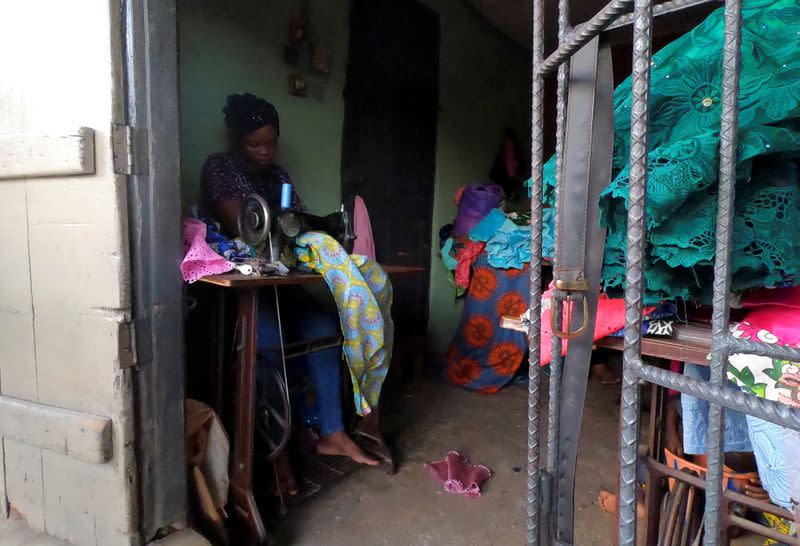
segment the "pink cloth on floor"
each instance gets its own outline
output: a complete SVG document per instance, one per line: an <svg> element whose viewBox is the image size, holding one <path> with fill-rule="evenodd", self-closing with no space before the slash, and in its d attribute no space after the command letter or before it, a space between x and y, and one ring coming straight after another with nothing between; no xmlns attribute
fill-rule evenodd
<svg viewBox="0 0 800 546"><path fill-rule="evenodd" d="M356 237L354 244L353 253L359 255L365 256L376 261L376 254L370 218L365 204L363 200L360 196L356 196L354 202L354 230Z"/></svg>
<svg viewBox="0 0 800 546"><path fill-rule="evenodd" d="M425 465L433 477L443 482L445 491L454 494L466 496L470 498L477 498L481 497L480 486L491 476L491 472L486 466L469 464L468 459L455 451L450 451L445 459L433 462Z"/></svg>
<svg viewBox="0 0 800 546"><path fill-rule="evenodd" d="M226 260L215 252L206 242L207 225L202 221L194 218L185 218L183 224L183 243L185 255L180 267L183 278L187 283L193 283L205 276L227 272L234 268L234 264Z"/></svg>

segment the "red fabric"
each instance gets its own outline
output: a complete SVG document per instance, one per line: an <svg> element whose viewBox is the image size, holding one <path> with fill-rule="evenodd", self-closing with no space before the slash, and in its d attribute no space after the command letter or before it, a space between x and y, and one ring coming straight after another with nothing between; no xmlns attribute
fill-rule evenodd
<svg viewBox="0 0 800 546"><path fill-rule="evenodd" d="M456 285L464 288L468 288L470 284L470 274L472 265L484 248L486 243L480 242L468 241L465 242L465 246L461 249L456 257L458 261L454 276Z"/></svg>
<svg viewBox="0 0 800 546"><path fill-rule="evenodd" d="M609 299L606 295L601 293L599 297L597 313L594 330L593 340L597 340L607 336L623 328L625 323L625 308L623 299ZM540 361L543 366L549 364L552 359L552 346L551 309L553 288L546 291L542 296L541 331L541 354ZM566 354L568 345L568 340L562 340L562 356ZM645 308L645 313L651 312L654 307Z"/></svg>
<svg viewBox="0 0 800 546"><path fill-rule="evenodd" d="M778 305L759 306L747 314L744 320L758 330L766 330L781 339L783 344L793 346L800 346L800 308L795 308Z"/></svg>
<svg viewBox="0 0 800 546"><path fill-rule="evenodd" d="M678 374L682 374L683 370L683 362L676 360L670 360L670 371ZM676 397L680 392L672 389L668 389L668 397Z"/></svg>
<svg viewBox="0 0 800 546"><path fill-rule="evenodd" d="M467 458L454 451L450 451L445 459L433 462L425 465L433 477L443 483L445 491L454 494L466 496L470 498L477 498L481 497L480 486L491 476L491 472L486 466L469 464Z"/></svg>
<svg viewBox="0 0 800 546"><path fill-rule="evenodd" d="M790 288L770 289L760 289L746 295L742 301L742 307L747 308L753 308L767 306L776 306L796 309L800 309L800 286Z"/></svg>

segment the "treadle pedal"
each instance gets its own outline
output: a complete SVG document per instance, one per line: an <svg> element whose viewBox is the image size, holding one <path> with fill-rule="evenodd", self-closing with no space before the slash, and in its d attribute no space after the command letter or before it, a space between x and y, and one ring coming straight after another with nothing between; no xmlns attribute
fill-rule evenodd
<svg viewBox="0 0 800 546"><path fill-rule="evenodd" d="M288 499L289 505L299 505L351 474L362 466L347 457L339 456L320 456L313 453L298 454L297 476L299 481L299 494Z"/></svg>

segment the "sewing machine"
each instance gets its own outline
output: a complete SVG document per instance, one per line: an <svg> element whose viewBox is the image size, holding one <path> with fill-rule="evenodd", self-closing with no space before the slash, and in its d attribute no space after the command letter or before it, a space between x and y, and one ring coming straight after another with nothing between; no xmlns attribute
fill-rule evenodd
<svg viewBox="0 0 800 546"><path fill-rule="evenodd" d="M279 260L283 248L291 248L297 236L309 231L322 231L337 240L348 253L352 252L355 236L353 225L353 207L351 202L347 207L343 202L339 211L323 216L318 216L285 208L278 211L272 211L266 201L259 194L250 194L243 202L238 220L239 232L243 240L254 248L266 243L265 252L266 258L270 261Z"/></svg>

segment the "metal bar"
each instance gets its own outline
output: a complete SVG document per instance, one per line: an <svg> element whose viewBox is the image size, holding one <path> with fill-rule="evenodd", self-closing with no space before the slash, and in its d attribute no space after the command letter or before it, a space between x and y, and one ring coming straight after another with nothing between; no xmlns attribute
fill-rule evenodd
<svg viewBox="0 0 800 546"><path fill-rule="evenodd" d="M639 363L636 371L641 378L666 388L672 389L725 407L732 410L746 413L791 429L800 430L800 410L796 409L784 404L762 398L720 385L716 385L706 381L690 378L656 367Z"/></svg>
<svg viewBox="0 0 800 546"><path fill-rule="evenodd" d="M285 352L285 359L288 360L313 353L342 346L344 339L340 336L328 336L310 340L291 343L286 343L283 348L280 345L263 350L264 353L279 352L283 349Z"/></svg>
<svg viewBox="0 0 800 546"><path fill-rule="evenodd" d="M552 358L550 368L549 388L548 429L547 471L555 476L559 455L559 430L560 418L561 386L563 367L562 347L561 338L552 335ZM561 305L551 307L551 313L554 313L556 326L561 328L563 320L563 310Z"/></svg>
<svg viewBox="0 0 800 546"><path fill-rule="evenodd" d="M735 504L746 507L754 511L769 513L785 519L791 520L794 518L793 513L768 501L762 501L734 491L730 489L726 489L723 494L726 504ZM673 478L677 480L685 482L692 486L701 490L705 490L706 484L705 479L675 468L669 466L654 459L650 458L647 462L649 472L657 479L665 477Z"/></svg>
<svg viewBox="0 0 800 546"><path fill-rule="evenodd" d="M622 14L629 10L634 0L612 0L591 19L574 30L566 37L562 45L545 60L536 67L536 75L545 76L567 60L587 43L606 29Z"/></svg>
<svg viewBox="0 0 800 546"><path fill-rule="evenodd" d="M725 7L720 144L720 162L716 235L716 251L714 271L712 329L712 350L710 384L722 385L726 378L727 356L726 346L728 334L729 312L729 297L731 278L731 259L736 171L736 152L737 144L741 30L741 0L726 0ZM708 464L705 513L705 531L704 542L705 546L713 546L719 543L720 537L719 512L722 490L724 411L723 406L710 402L707 446Z"/></svg>
<svg viewBox="0 0 800 546"><path fill-rule="evenodd" d="M751 532L761 536L775 541L780 544L798 544L797 540L782 534L772 529L735 515L736 514L729 514L729 521L737 527Z"/></svg>
<svg viewBox="0 0 800 546"><path fill-rule="evenodd" d="M648 470L645 486L646 496L645 500L646 526L645 530L646 544L658 544L660 509L664 493L664 481L658 477L652 472ZM664 423L666 415L665 410L669 402L666 401L666 391L655 384L651 384L651 393L650 423L648 445L649 463L663 451L663 435Z"/></svg>
<svg viewBox="0 0 800 546"><path fill-rule="evenodd" d="M552 336L552 354L549 383L548 438L547 471L552 476L556 476L560 449L560 419L561 385L563 368L562 341L559 336ZM563 156L566 137L566 107L567 77L569 66L569 60L559 66L557 79L556 126L556 187L555 192L556 234L561 221L558 214L561 197L560 189L562 178ZM562 45L568 31L568 10L569 6L567 0L559 0L558 7L558 31L559 45ZM559 305L551 308L557 328L561 330L563 318L563 307ZM552 498L556 498L558 481L554 480L551 487ZM556 237L555 246L561 245L560 241Z"/></svg>
<svg viewBox="0 0 800 546"><path fill-rule="evenodd" d="M537 75L536 71L543 58L544 50L544 0L533 0L532 43L532 90L531 109L532 115L531 194L531 243L530 288L529 368L528 416L527 489L527 504L526 539L529 546L538 545L540 499L539 494L540 465L539 456L539 413L540 383L541 269L543 148L543 110L544 88L543 78Z"/></svg>
<svg viewBox="0 0 800 546"><path fill-rule="evenodd" d="M649 111L652 10L651 0L635 0L634 11L630 155L630 172L628 208L625 308L626 313L623 381L621 404L619 539L620 546L635 546L637 534L636 507L636 464L639 435L640 392L637 366L640 362L643 291L643 258L645 246L645 213L649 134Z"/></svg>
<svg viewBox="0 0 800 546"><path fill-rule="evenodd" d="M763 356L775 359L788 360L794 362L800 362L800 349L788 346L770 344L746 339L742 339L731 336L727 336L724 344L725 350L728 355L742 353Z"/></svg>
<svg viewBox="0 0 800 546"><path fill-rule="evenodd" d="M711 2L721 2L721 0L670 0L653 6L653 16L656 17L672 13ZM631 24L633 19L633 14L627 14L621 16L606 29L611 30L623 27Z"/></svg>

